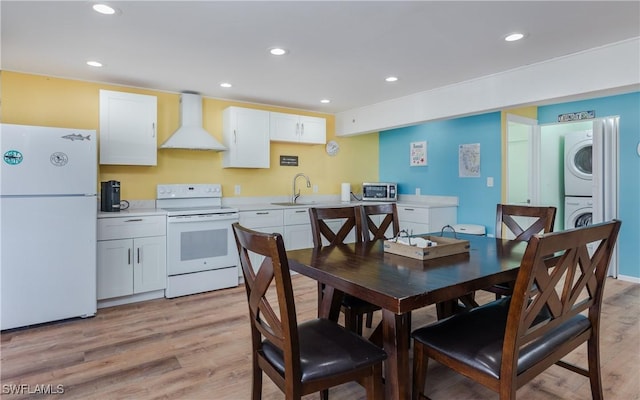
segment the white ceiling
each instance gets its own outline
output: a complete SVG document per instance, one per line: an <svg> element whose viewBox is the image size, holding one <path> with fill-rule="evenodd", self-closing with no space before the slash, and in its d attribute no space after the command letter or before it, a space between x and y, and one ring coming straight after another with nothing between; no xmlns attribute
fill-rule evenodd
<svg viewBox="0 0 640 400"><path fill-rule="evenodd" d="M0 5L1 21L1 69L6 70L101 82L174 92L195 91L205 96L332 113L339 112L503 71L627 39L640 36L640 1L497 1L440 1L289 1L285 2L205 1L105 1L120 11L114 16L100 15L93 11L91 1L2 1ZM518 42L506 43L502 37L514 31L525 31L528 37ZM275 46L286 47L291 53L278 59L266 51ZM86 60L100 60L105 66L99 69L86 66ZM401 79L393 84L383 81L390 74ZM232 82L230 90L219 87L220 82ZM331 104L320 104L322 98L330 98Z"/></svg>

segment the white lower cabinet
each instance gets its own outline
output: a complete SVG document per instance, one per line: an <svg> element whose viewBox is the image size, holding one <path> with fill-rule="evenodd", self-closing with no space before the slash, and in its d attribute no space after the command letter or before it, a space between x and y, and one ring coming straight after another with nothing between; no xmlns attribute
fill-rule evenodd
<svg viewBox="0 0 640 400"><path fill-rule="evenodd" d="M405 230L410 234L419 235L434 232L440 232L445 225L453 225L457 223L457 207L453 206L449 207L423 207L411 205L397 205L400 229Z"/></svg>
<svg viewBox="0 0 640 400"><path fill-rule="evenodd" d="M258 210L254 211L240 211L239 222L241 226L263 233L280 233L284 239L283 218L283 210ZM264 258L264 257L252 252L249 256L251 263L256 271ZM239 274L242 278L242 269L239 267Z"/></svg>
<svg viewBox="0 0 640 400"><path fill-rule="evenodd" d="M166 221L165 216L150 216L148 217L116 217L102 218L98 220L97 265L97 300L104 300L118 298L157 291L157 297L162 297L166 284L167 277L166 268ZM148 299L143 296L141 298L131 297L118 300L118 304Z"/></svg>
<svg viewBox="0 0 640 400"><path fill-rule="evenodd" d="M293 208L284 210L284 236L285 246L287 250L294 250L313 247L313 239L308 208Z"/></svg>

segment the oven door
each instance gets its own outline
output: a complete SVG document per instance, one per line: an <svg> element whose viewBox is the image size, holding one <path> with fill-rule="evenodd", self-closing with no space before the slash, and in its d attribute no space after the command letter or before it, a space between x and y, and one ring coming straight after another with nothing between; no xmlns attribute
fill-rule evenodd
<svg viewBox="0 0 640 400"><path fill-rule="evenodd" d="M169 276L237 266L239 261L231 224L238 221L238 213L224 213L216 214L181 216L171 216L167 218L167 272Z"/></svg>

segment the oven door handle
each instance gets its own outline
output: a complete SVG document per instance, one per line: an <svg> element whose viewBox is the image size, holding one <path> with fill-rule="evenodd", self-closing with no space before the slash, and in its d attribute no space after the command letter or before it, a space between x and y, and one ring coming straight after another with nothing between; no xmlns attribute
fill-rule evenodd
<svg viewBox="0 0 640 400"><path fill-rule="evenodd" d="M181 216L172 216L167 218L167 222L170 224L175 223L192 223L196 222L219 221L231 221L239 219L239 213L222 213L220 214L197 215Z"/></svg>

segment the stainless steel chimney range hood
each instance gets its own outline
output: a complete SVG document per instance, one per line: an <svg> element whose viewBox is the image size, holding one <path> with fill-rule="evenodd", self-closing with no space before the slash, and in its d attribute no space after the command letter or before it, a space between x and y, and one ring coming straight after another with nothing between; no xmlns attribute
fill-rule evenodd
<svg viewBox="0 0 640 400"><path fill-rule="evenodd" d="M165 149L188 149L195 150L226 151L226 147L219 142L202 127L202 99L199 94L186 92L181 94L180 105L180 127L159 147Z"/></svg>

